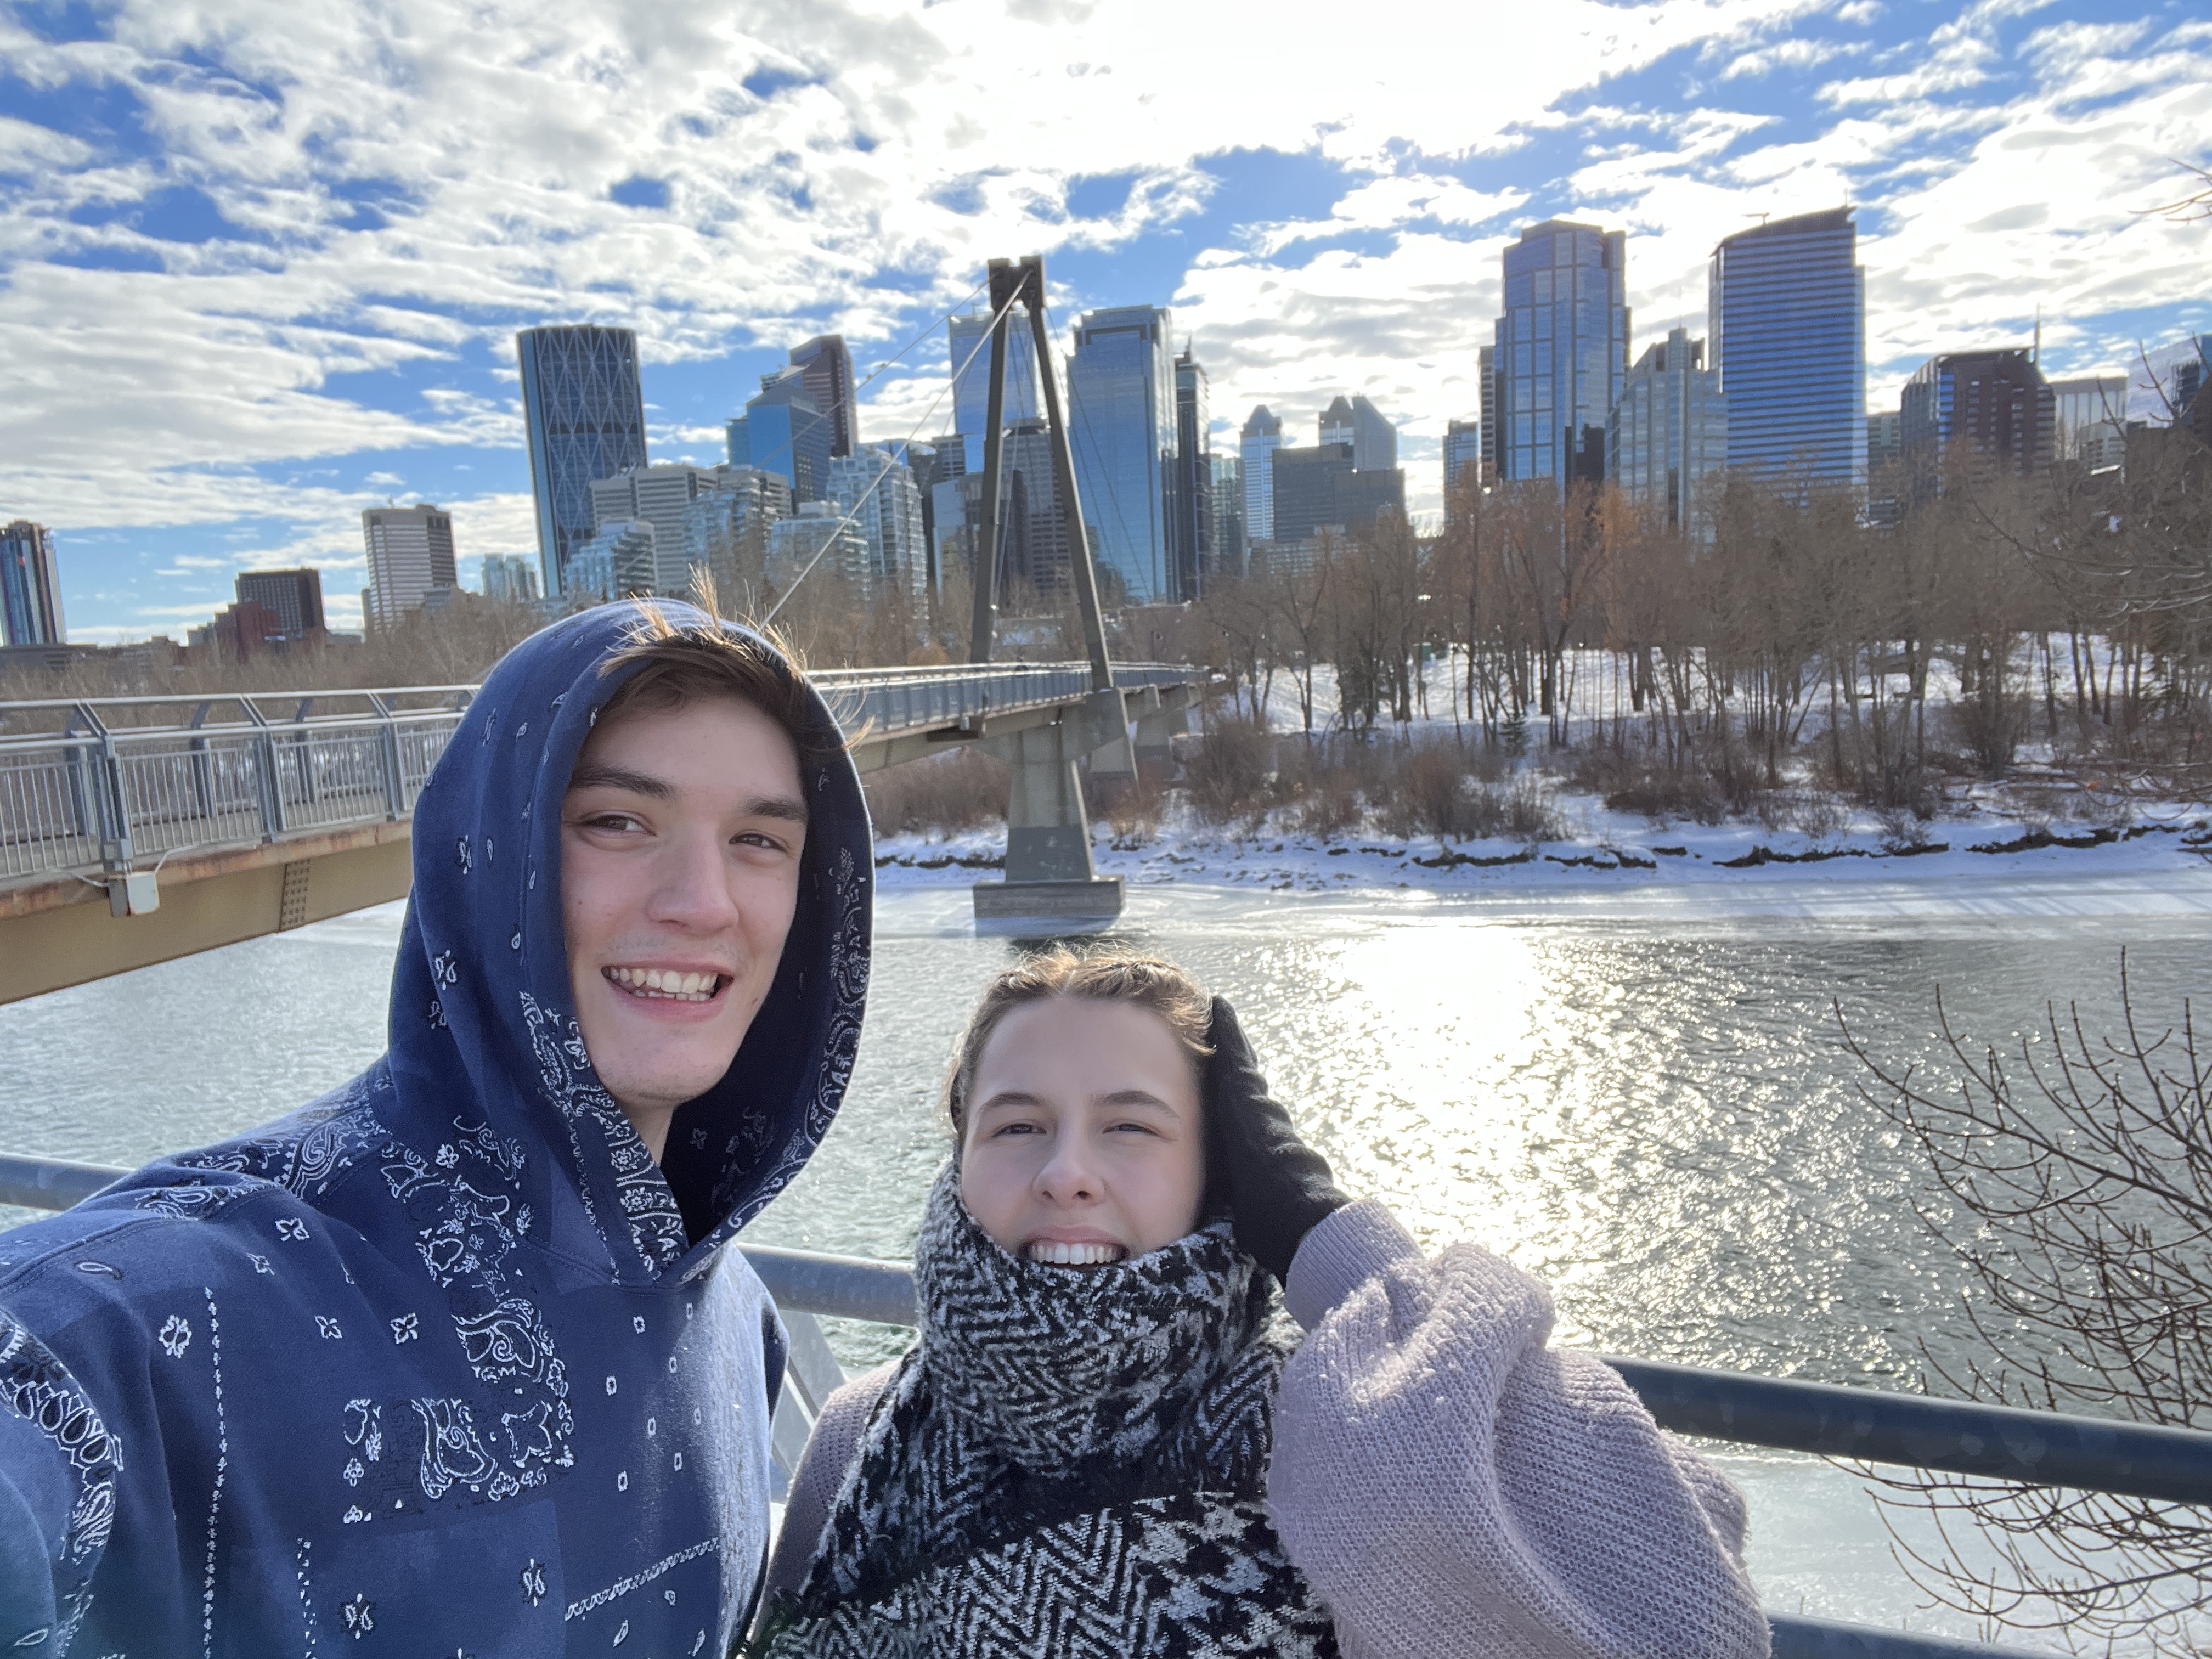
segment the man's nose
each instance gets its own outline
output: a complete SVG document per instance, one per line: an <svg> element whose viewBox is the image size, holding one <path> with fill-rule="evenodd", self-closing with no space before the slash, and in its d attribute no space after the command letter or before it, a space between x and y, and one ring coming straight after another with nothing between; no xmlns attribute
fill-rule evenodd
<svg viewBox="0 0 2212 1659"><path fill-rule="evenodd" d="M735 922L739 914L732 890L726 860L719 832L710 831L672 836L657 862L648 913L650 921L698 932L713 932Z"/></svg>

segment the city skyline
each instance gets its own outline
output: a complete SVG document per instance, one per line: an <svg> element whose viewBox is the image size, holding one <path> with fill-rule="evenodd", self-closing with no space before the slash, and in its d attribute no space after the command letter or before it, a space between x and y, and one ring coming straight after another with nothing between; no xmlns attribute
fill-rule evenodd
<svg viewBox="0 0 2212 1659"><path fill-rule="evenodd" d="M940 6L883 28L757 20L757 33L633 40L592 11L551 12L495 40L459 11L430 16L343 146L305 147L321 111L360 105L354 21L333 9L327 46L300 49L210 21L167 35L126 5L70 40L57 13L8 15L13 86L0 205L16 228L0 297L20 391L0 420L0 514L55 529L72 637L93 642L180 630L220 605L240 568L314 563L332 571L333 628L357 627L361 511L389 497L445 504L471 586L478 556L534 551L512 337L523 326L587 322L637 331L652 461L721 461L721 424L798 342L843 333L862 377L974 285L985 257L1042 251L1052 271L1055 350L1081 311L1139 303L1169 308L1208 372L1216 453L1256 403L1275 409L1299 444L1331 398L1363 393L1398 422L1413 511L1437 513L1446 424L1477 415L1476 356L1499 312L1498 252L1527 227L1555 217L1627 232L1636 355L1679 324L1703 336L1705 262L1719 240L1760 217L1852 205L1867 277L1868 409L1892 408L1904 379L1937 353L2027 344L2039 303L2052 378L2124 370L2138 337L2155 348L2211 325L2197 232L2137 212L2181 193L2169 156L2196 154L2212 45L2156 8L1947 4L1936 10L1662 0L1630 20L1586 0L1528 16L1437 9L1314 61L1199 18L1190 27L1251 64L1251 89L1223 88L1192 52L1137 54L1144 6L1109 3L1018 24ZM859 392L859 439L902 440L945 378L944 337ZM1516 71L1468 85L1462 54L1405 55L1401 34L1480 41ZM589 141L560 156L531 149L546 112L573 106ZM467 98L460 63L498 66L503 107ZM459 164L432 174L418 158L445 144Z"/></svg>

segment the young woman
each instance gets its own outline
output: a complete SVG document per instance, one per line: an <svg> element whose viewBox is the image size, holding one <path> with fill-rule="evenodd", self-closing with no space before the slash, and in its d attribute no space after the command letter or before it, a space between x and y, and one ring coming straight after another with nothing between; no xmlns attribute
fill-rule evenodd
<svg viewBox="0 0 2212 1659"><path fill-rule="evenodd" d="M1617 1375L1591 1356L1547 1348L1553 1310L1543 1285L1471 1243L1427 1258L1379 1201L1347 1200L1268 1092L1231 1010L1164 961L1053 952L1005 972L985 993L960 1043L946 1091L957 1154L932 1189L915 1255L922 1334L904 1358L841 1389L825 1406L792 1488L755 1645L772 1656L1622 1656L1749 1659L1768 1652L1767 1628L1741 1565L1744 1505L1725 1479L1660 1431Z"/></svg>

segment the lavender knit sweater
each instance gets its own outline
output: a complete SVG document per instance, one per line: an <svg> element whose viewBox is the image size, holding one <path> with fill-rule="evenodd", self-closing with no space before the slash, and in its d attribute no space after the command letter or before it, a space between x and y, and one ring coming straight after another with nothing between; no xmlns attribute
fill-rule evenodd
<svg viewBox="0 0 2212 1659"><path fill-rule="evenodd" d="M1542 1284L1474 1245L1457 1244L1430 1260L1382 1203L1366 1199L1326 1218L1299 1247L1285 1291L1287 1309L1310 1334L1285 1366L1275 1407L1267 1497L1285 1551L1328 1605L1346 1659L1764 1659L1769 1632L1741 1560L1746 1517L1741 1495L1696 1454L1662 1432L1617 1374L1590 1355L1547 1348L1553 1310ZM869 1410L890 1374L888 1367L849 1382L826 1402L797 1474L769 1571L768 1595L801 1585Z"/></svg>

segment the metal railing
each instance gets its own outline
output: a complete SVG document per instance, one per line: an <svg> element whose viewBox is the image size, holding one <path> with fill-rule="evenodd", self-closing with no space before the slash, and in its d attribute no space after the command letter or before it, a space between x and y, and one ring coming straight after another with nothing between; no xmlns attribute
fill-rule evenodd
<svg viewBox="0 0 2212 1659"><path fill-rule="evenodd" d="M1662 1427L1680 1433L1761 1447L2193 1504L2212 1505L2212 1433L1778 1378L1607 1355L1601 1357L1624 1377ZM912 1271L902 1264L768 1246L739 1245L777 1304L791 1337L787 1388L778 1406L772 1437L780 1498L798 1464L816 1415L846 1376L823 1333L817 1316L911 1327L917 1310ZM2008 1651L1968 1643L1802 1617L1771 1615L1776 1659L1957 1659ZM128 1172L100 1166L0 1154L0 1204L65 1210Z"/></svg>
<svg viewBox="0 0 2212 1659"><path fill-rule="evenodd" d="M341 691L0 702L0 878L129 870L136 861L200 848L266 842L311 832L406 818L477 688L459 685ZM1082 702L1090 693L1090 668L1081 663L830 671L812 677L845 728L874 741L907 732L969 724L990 714ZM1198 671L1166 665L1122 665L1114 673L1123 689L1190 683Z"/></svg>

